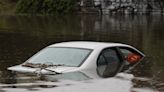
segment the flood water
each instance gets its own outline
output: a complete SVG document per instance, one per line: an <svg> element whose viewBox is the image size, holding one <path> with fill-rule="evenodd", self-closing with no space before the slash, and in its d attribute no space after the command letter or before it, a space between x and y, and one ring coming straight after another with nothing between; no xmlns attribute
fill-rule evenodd
<svg viewBox="0 0 164 92"><path fill-rule="evenodd" d="M129 15L122 16L114 15L116 16L103 15L105 16L95 15L78 15L56 16L39 16L5 15L1 15L0 18L0 83L8 84L13 83L17 83L17 80L15 80L15 75L11 72L7 70L7 66L8 67L22 63L41 49L48 45L59 42L68 41L80 41L78 40L86 41L90 41L113 42L119 42L129 44L137 48L141 51L145 53L148 58L147 60L139 64L136 68L132 73L134 74L136 78L147 78L151 80L146 81L134 80L134 87L146 87L159 90L160 92L164 91L164 16L158 15L152 15L148 16L144 15L128 16Z"/></svg>

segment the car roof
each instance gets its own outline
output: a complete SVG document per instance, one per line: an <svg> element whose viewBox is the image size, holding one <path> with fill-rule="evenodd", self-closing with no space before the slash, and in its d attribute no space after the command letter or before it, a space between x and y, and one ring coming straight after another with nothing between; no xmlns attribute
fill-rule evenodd
<svg viewBox="0 0 164 92"><path fill-rule="evenodd" d="M129 45L124 44L120 43L106 42L98 42L84 41L74 41L70 42L65 42L53 44L47 47L69 47L80 48L89 49L93 49L104 48L109 47L122 46L129 47Z"/></svg>

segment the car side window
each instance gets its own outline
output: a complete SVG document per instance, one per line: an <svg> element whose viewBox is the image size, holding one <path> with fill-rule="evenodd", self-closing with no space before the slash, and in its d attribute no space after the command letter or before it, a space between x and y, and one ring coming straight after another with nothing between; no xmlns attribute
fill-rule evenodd
<svg viewBox="0 0 164 92"><path fill-rule="evenodd" d="M104 56L108 63L120 62L120 60L117 53L115 49L108 49L104 51Z"/></svg>
<svg viewBox="0 0 164 92"><path fill-rule="evenodd" d="M126 56L133 53L133 52L125 48L120 48L120 51L124 54L122 55Z"/></svg>
<svg viewBox="0 0 164 92"><path fill-rule="evenodd" d="M98 60L98 64L99 66L102 65L107 65L107 62L104 57L103 54L101 54Z"/></svg>
<svg viewBox="0 0 164 92"><path fill-rule="evenodd" d="M117 72L118 69L121 62L121 61L117 52L115 48L108 48L110 49L106 49L102 51L97 61L97 71L100 76L105 77L109 77L114 76Z"/></svg>
<svg viewBox="0 0 164 92"><path fill-rule="evenodd" d="M125 57L126 57L130 54L136 54L141 56L143 55L141 55L136 51L130 48L124 47L120 47L119 46L120 50L124 56Z"/></svg>
<svg viewBox="0 0 164 92"><path fill-rule="evenodd" d="M123 55L124 60L126 61L125 65L132 65L139 61L143 56L135 50L131 48L125 47L119 47L121 52ZM134 57L135 57L135 58L134 59ZM137 60L134 60L135 59Z"/></svg>
<svg viewBox="0 0 164 92"><path fill-rule="evenodd" d="M105 71L105 69L107 66L107 61L106 61L104 56L103 53L101 53L98 59L97 64L97 70L98 74L102 76L104 71Z"/></svg>

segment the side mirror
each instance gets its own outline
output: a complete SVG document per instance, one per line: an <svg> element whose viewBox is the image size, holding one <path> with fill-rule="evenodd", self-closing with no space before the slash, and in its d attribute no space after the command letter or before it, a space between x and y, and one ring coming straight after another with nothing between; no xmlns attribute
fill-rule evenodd
<svg viewBox="0 0 164 92"><path fill-rule="evenodd" d="M125 58L128 63L133 64L139 62L142 57L139 55L132 53L130 54Z"/></svg>

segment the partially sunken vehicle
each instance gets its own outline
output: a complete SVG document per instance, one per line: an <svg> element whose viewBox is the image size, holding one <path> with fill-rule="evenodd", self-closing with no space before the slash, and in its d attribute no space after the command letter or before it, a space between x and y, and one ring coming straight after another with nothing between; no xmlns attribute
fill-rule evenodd
<svg viewBox="0 0 164 92"><path fill-rule="evenodd" d="M48 75L52 74L56 76L56 75L60 75L65 74L69 76L70 73L72 77L77 77L79 72L91 78L99 78L103 77L103 78L115 76L118 73L129 69L141 61L145 56L144 54L135 48L129 45L119 43L115 43L95 42L75 41L73 42L67 42L57 43L49 46L45 48L33 56L32 57L22 64L8 68L8 70L10 70L23 73L38 74ZM71 74L75 74L75 76L74 76Z"/></svg>

